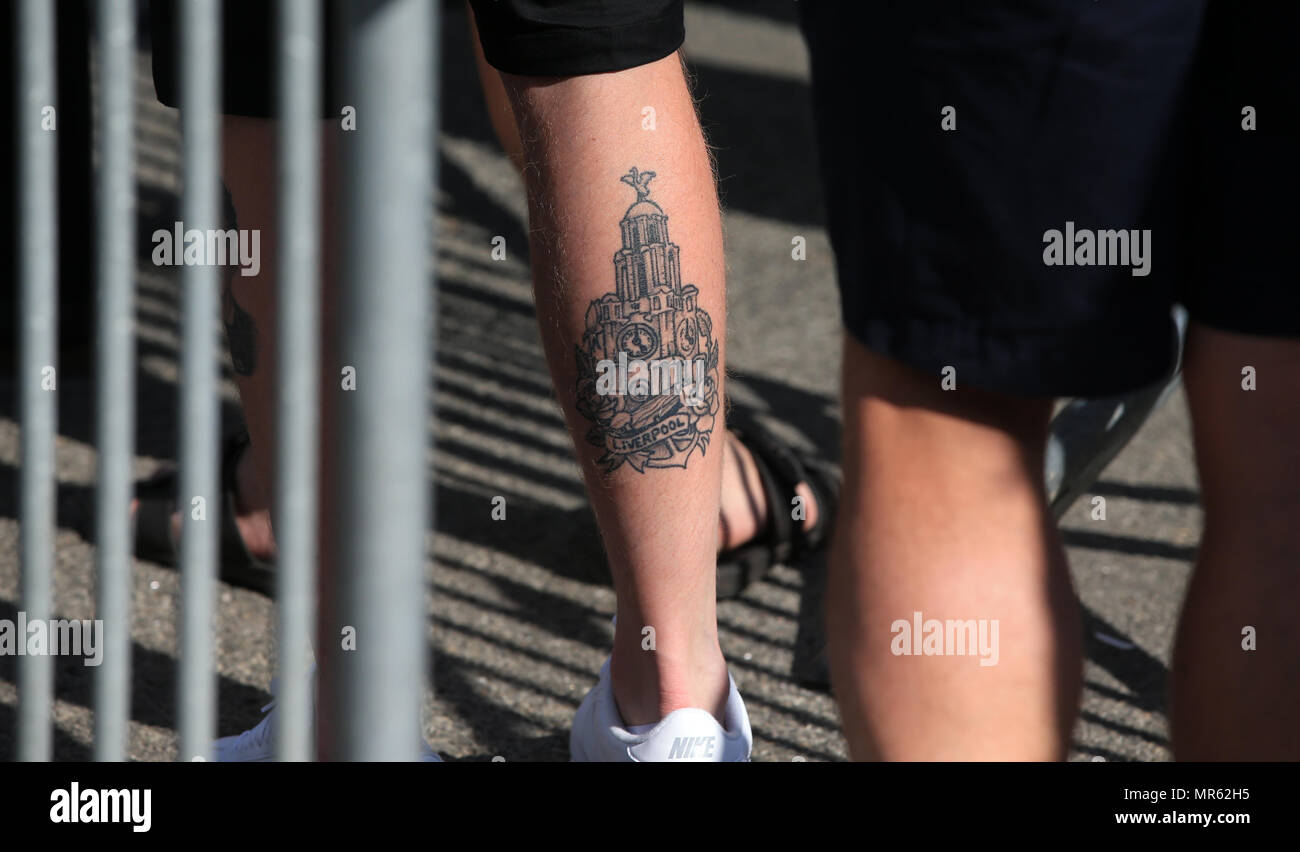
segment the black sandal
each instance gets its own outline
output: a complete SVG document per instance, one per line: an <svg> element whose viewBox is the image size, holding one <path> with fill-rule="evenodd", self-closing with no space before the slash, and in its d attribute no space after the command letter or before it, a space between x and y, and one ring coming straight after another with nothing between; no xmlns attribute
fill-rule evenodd
<svg viewBox="0 0 1300 852"><path fill-rule="evenodd" d="M274 564L257 559L248 551L236 522L236 473L240 459L250 444L248 432L242 430L226 439L223 445L221 468L222 499L219 574L222 581L273 596L275 584ZM135 519L134 552L137 558L171 567L179 565L179 543L172 534L171 516L176 512L177 474L173 468L136 485L137 508Z"/></svg>
<svg viewBox="0 0 1300 852"><path fill-rule="evenodd" d="M794 565L826 545L832 527L839 497L839 480L829 465L791 447L774 435L754 418L738 418L739 422L728 424L729 431L749 450L759 474L768 507L767 529L748 542L718 554L717 597L721 599L736 597L753 583L761 579L777 564ZM792 505L796 487L801 481L811 490L819 516L812 528L806 530L784 508Z"/></svg>

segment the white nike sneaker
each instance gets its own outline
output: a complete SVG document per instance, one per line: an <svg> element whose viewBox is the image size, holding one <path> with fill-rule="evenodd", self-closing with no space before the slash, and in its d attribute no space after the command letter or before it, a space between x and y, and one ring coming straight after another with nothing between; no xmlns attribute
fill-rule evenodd
<svg viewBox="0 0 1300 852"><path fill-rule="evenodd" d="M266 715L256 726L237 735L220 738L215 741L213 748L216 762L262 762L275 760L274 748L277 717L274 699L261 709ZM421 737L419 762L443 762L442 758ZM272 696L276 695L279 679L273 679L271 685Z"/></svg>
<svg viewBox="0 0 1300 852"><path fill-rule="evenodd" d="M626 728L618 712L612 691L608 659L601 669L599 681L585 697L576 713L570 737L570 752L572 761L632 762L686 761L691 762L749 762L752 746L752 735L746 708L733 680L728 674L730 690L724 714L725 728L707 710L692 708L679 709L666 716L649 731L637 735Z"/></svg>

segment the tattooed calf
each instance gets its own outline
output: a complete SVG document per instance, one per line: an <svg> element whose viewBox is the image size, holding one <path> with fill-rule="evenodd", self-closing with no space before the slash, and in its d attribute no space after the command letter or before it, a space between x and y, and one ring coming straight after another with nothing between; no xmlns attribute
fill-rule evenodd
<svg viewBox="0 0 1300 852"><path fill-rule="evenodd" d="M635 189L638 197L621 219L622 247L614 256L615 290L589 303L582 343L575 346L578 373L576 410L593 423L586 440L605 451L597 463L609 473L626 463L639 473L648 468L685 467L695 449L705 455L719 407L718 378L719 352L708 313L697 305L698 287L681 283L679 247L669 240L666 214L649 196L649 183L656 173L633 168L620 179Z"/></svg>

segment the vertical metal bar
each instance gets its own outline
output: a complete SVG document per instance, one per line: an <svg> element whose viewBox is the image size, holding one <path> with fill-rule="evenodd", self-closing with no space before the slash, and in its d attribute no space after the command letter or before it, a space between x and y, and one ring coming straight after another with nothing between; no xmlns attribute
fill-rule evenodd
<svg viewBox="0 0 1300 852"><path fill-rule="evenodd" d="M430 206L433 195L434 88L436 8L435 0L363 0L349 4L345 67L350 75L348 95L356 100L356 129L346 145L346 241L341 319L344 363L356 369L356 388L340 402L340 500L342 521L340 607L356 630L356 650L343 654L339 694L343 715L338 746L344 760L410 760L417 755L426 640L424 602L425 528L429 521L427 477L429 355L432 278Z"/></svg>
<svg viewBox="0 0 1300 852"><path fill-rule="evenodd" d="M218 470L219 411L217 403L218 353L217 340L218 268L210 263L183 266L181 309L180 463L178 504L184 518L181 539L180 675L178 681L178 706L180 710L180 759L210 759L215 727L215 690L212 635L215 577L221 506ZM219 1L215 0L182 0L180 7L180 59L183 192L182 216L187 236L194 228L204 234L221 227L218 187L219 147L218 128L220 35Z"/></svg>
<svg viewBox="0 0 1300 852"><path fill-rule="evenodd" d="M276 514L280 683L277 758L304 762L314 755L314 712L306 640L314 635L317 523L319 413L319 300L320 166L321 144L319 127L322 24L318 0L282 0L279 4L279 231L281 238L278 274L278 408Z"/></svg>
<svg viewBox="0 0 1300 852"><path fill-rule="evenodd" d="M101 761L125 760L130 692L130 612L131 568L130 514L135 393L134 372L134 333L133 250L135 245L134 134L134 17L132 0L98 0L96 23L100 101L98 113L99 167L96 175L98 312L96 567L98 578L98 618L103 622L103 659L95 678L95 758Z"/></svg>
<svg viewBox="0 0 1300 852"><path fill-rule="evenodd" d="M29 622L51 618L52 604L51 578L55 523L54 437L57 424L56 327L56 131L47 123L54 120L55 75L54 5L44 0L22 0L14 33L18 58L17 105L20 244L19 251L21 338L21 608ZM50 760L52 747L53 659L48 654L24 655L19 660L18 758L27 761Z"/></svg>

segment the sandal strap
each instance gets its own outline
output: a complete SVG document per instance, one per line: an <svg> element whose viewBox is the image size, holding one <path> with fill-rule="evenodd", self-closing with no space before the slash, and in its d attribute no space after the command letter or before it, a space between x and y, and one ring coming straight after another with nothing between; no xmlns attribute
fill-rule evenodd
<svg viewBox="0 0 1300 852"><path fill-rule="evenodd" d="M798 452L754 419L750 417L745 423L731 428L751 452L768 495L769 515L777 544L776 562L796 560L820 548L828 536L837 495L833 477L820 467L803 459ZM796 487L801 482L807 485L817 506L818 519L809 530L791 517L790 509L797 494Z"/></svg>
<svg viewBox="0 0 1300 852"><path fill-rule="evenodd" d="M794 494L794 486L804 478L802 466L796 458L768 432L754 421L734 425L729 427L733 433L749 451L758 472L768 506L767 536L760 534L759 539L770 547L773 563L783 564L791 560L798 551L798 529L787 508Z"/></svg>

